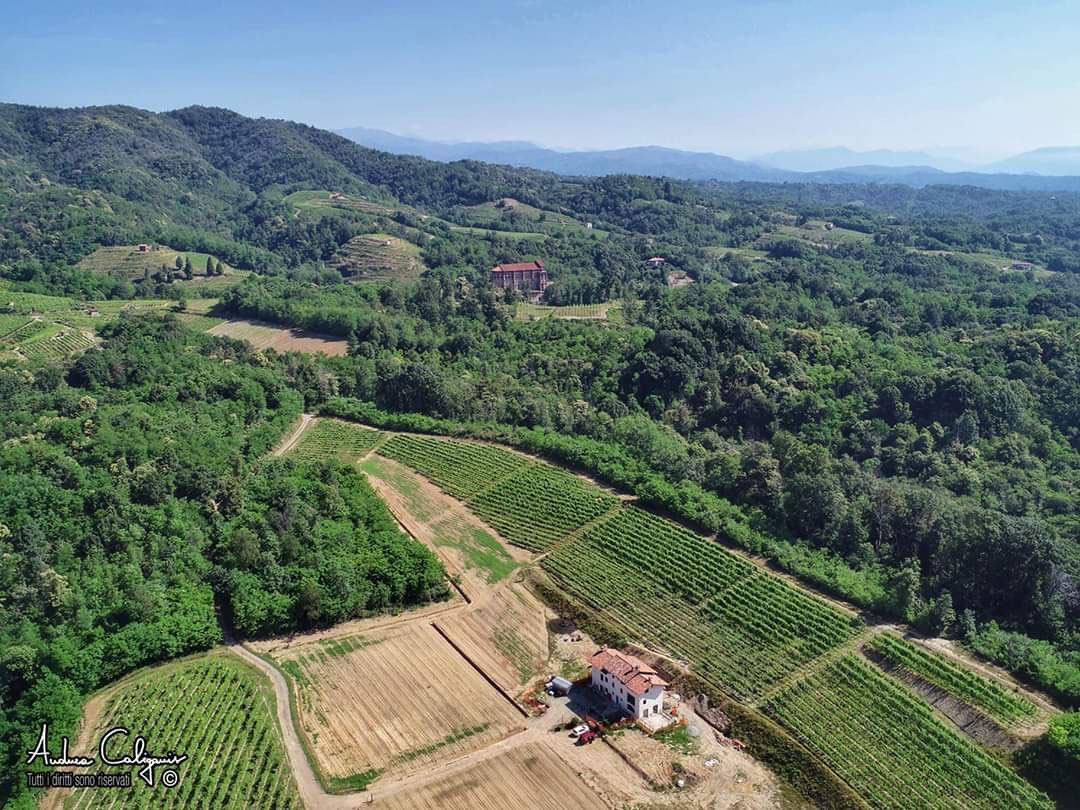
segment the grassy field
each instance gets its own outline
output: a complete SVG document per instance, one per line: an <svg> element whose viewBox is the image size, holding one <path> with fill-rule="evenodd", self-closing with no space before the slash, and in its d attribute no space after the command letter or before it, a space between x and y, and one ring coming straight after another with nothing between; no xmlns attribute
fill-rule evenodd
<svg viewBox="0 0 1080 810"><path fill-rule="evenodd" d="M791 225L778 225L777 233L819 246L826 245L836 245L857 242L872 242L872 235L858 231L837 227L828 230L824 221L817 221L811 220L801 226ZM770 235L763 238L769 240Z"/></svg>
<svg viewBox="0 0 1080 810"><path fill-rule="evenodd" d="M499 225L512 228L515 222L529 221L549 232L562 231L576 232L586 235L594 235L598 238L607 238L608 231L587 227L585 222L557 212L543 210L510 198L503 199L457 209L461 217L471 225L488 226Z"/></svg>
<svg viewBox="0 0 1080 810"><path fill-rule="evenodd" d="M132 737L119 737L109 751L115 756L130 750L135 734L147 738L147 751L159 756L173 751L189 758L178 766L156 766L154 787L146 786L136 775L137 767L122 769L132 775L133 787L126 789L71 789L65 799L66 810L131 807L278 808L282 810L303 810L274 720L274 695L266 678L226 652L174 662L134 674L113 688L91 738L95 742L105 730L120 725L130 730ZM178 784L168 787L167 770L175 770Z"/></svg>
<svg viewBox="0 0 1080 810"><path fill-rule="evenodd" d="M421 522L424 526L410 527L414 534L430 543L451 572L470 571L478 573L490 586L501 581L518 568L519 564L506 550L498 540L476 523L470 522L452 509L444 494L422 485L426 482L410 469L391 460L372 454L360 463L360 468L367 474L383 497L389 500L390 495L401 502L407 515Z"/></svg>
<svg viewBox="0 0 1080 810"><path fill-rule="evenodd" d="M1052 277L1055 273L1040 265L994 253L982 252L966 252L946 250L926 250L913 248L911 252L931 256L953 256L990 265L1002 271L1023 272L1028 268L1023 266L1028 264L1037 277L1043 278Z"/></svg>
<svg viewBox="0 0 1080 810"><path fill-rule="evenodd" d="M708 254L717 258L722 258L729 254L742 257L752 261L762 261L767 260L768 256L765 250L747 247L711 246L705 249Z"/></svg>
<svg viewBox="0 0 1080 810"><path fill-rule="evenodd" d="M285 204L293 206L300 215L316 219L333 214L337 211L355 211L384 215L392 213L395 207L387 203L368 199L358 196L321 190L295 192L282 199Z"/></svg>
<svg viewBox="0 0 1080 810"><path fill-rule="evenodd" d="M396 282L416 280L426 268L420 257L420 248L416 245L398 237L383 233L376 233L353 237L335 253L329 262L349 278L356 281L383 281Z"/></svg>
<svg viewBox="0 0 1080 810"><path fill-rule="evenodd" d="M454 231L480 236L490 236L515 240L538 241L542 241L548 238L548 234L535 232L507 231L484 228L471 226L451 225L450 228Z"/></svg>

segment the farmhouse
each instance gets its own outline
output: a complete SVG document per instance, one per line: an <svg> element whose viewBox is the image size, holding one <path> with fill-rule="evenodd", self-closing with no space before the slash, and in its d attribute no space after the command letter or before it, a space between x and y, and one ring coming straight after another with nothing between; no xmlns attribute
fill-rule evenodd
<svg viewBox="0 0 1080 810"><path fill-rule="evenodd" d="M669 685L652 668L636 657L605 647L590 658L592 687L636 718L640 719L661 714L665 687Z"/></svg>
<svg viewBox="0 0 1080 810"><path fill-rule="evenodd" d="M513 263L497 265L490 270L490 281L493 287L506 289L507 288L520 290L528 301L535 303L539 301L548 285L548 278L542 259L531 262Z"/></svg>

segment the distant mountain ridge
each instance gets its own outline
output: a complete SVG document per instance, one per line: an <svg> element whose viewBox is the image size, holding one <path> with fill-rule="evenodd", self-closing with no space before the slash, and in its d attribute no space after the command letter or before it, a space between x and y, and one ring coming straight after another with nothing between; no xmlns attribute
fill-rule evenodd
<svg viewBox="0 0 1080 810"><path fill-rule="evenodd" d="M993 164L986 168L1001 172L1016 173L1036 173L1044 175L1080 175L1080 146L1056 146L1042 148L1020 154Z"/></svg>
<svg viewBox="0 0 1080 810"><path fill-rule="evenodd" d="M955 171L938 167L958 164L920 152L894 152L887 150L856 152L841 147L801 152L779 152L763 156L756 163L707 152L694 152L658 146L646 146L609 150L560 151L521 141L444 143L372 129L354 127L336 131L361 145L397 154L415 155L438 161L472 160L552 171L560 174L591 176L615 174L633 174L671 177L675 179L770 182L861 183L898 183L915 187L938 184L974 186L998 190L1047 191L1080 191L1080 147L1075 172L1067 177L1001 169ZM803 165L829 165L846 156L856 162L835 168L798 170L763 163L766 159L779 160L790 166L804 160ZM873 163L875 157L887 163Z"/></svg>
<svg viewBox="0 0 1080 810"><path fill-rule="evenodd" d="M900 151L883 149L867 151L857 151L844 147L831 147L822 149L786 150L764 154L753 159L755 163L791 171L814 172L869 166L896 168L907 167L925 167L943 171L964 171L978 168L973 164L935 155L922 151Z"/></svg>

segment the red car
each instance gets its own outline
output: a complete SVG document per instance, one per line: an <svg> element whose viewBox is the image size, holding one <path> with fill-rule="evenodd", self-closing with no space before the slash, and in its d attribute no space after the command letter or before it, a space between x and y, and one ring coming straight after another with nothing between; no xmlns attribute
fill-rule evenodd
<svg viewBox="0 0 1080 810"><path fill-rule="evenodd" d="M574 744L578 746L590 744L599 737L596 732L590 730L580 735Z"/></svg>

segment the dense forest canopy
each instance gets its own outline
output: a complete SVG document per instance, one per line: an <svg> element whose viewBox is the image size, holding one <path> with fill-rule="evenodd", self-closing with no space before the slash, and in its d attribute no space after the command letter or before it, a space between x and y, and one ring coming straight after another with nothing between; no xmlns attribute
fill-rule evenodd
<svg viewBox="0 0 1080 810"><path fill-rule="evenodd" d="M346 337L350 353L336 358L254 352L245 344L193 335L168 318L127 318L101 327L102 346L64 365L0 363L4 425L0 470L0 548L10 558L0 590L4 632L0 654L7 762L22 744L23 721L51 700L59 722L71 722L82 694L136 666L219 641L216 607L245 635L317 623L440 595L441 579L433 559L398 541L384 509L355 474L333 466L307 469L259 459L303 407L391 421L419 429L487 432L584 467L862 607L953 636L1076 706L1080 694L1080 195L1007 192L951 187L690 183L638 177L575 178L468 162L445 164L375 152L310 127L197 106L160 115L121 106L59 111L0 104L0 276L7 289L94 298L184 297L187 288L169 281L123 279L73 266L98 247L153 242L212 254L256 274L224 294L219 310ZM546 304L618 302L617 321L515 320L515 297L489 287L486 273L493 263L543 258L552 278ZM350 239L388 234L414 246L425 272L403 284L356 283L337 258ZM359 546L341 542L326 512L353 527ZM694 283L672 290L665 275L675 270ZM1070 751L1072 726L1055 732Z"/></svg>

